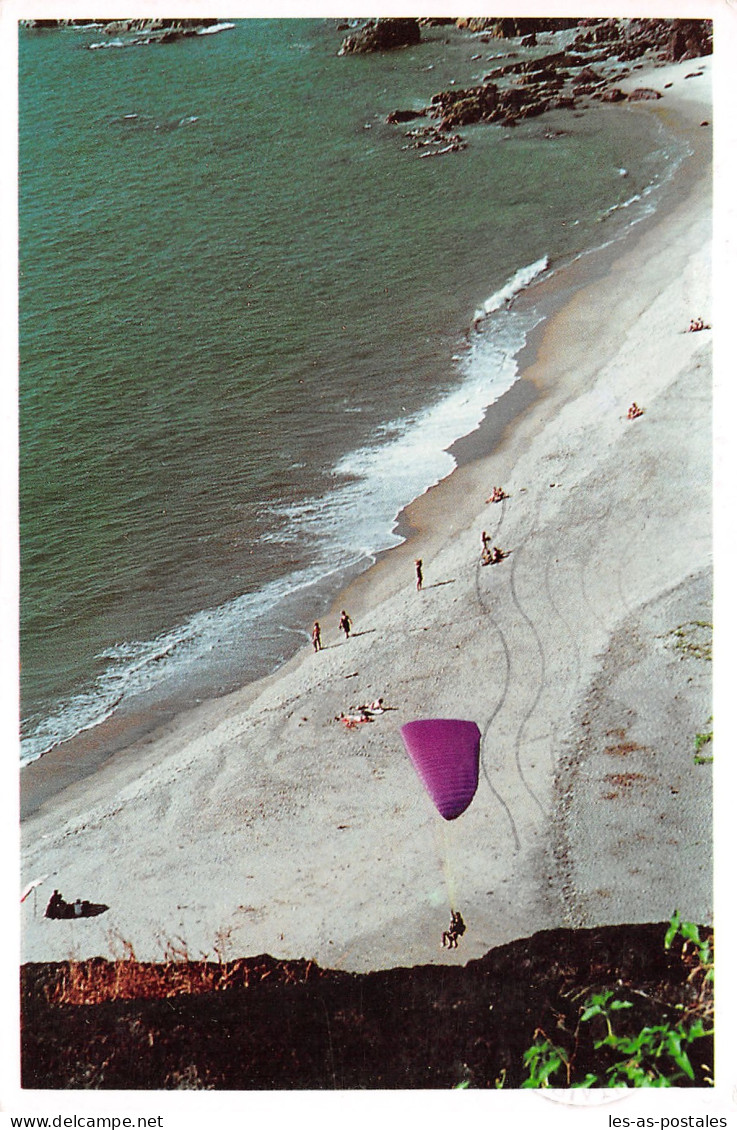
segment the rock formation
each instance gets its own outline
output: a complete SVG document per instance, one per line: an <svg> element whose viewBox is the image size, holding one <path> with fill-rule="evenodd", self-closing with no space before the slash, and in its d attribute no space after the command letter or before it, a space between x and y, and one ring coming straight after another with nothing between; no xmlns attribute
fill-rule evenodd
<svg viewBox="0 0 737 1130"><path fill-rule="evenodd" d="M339 51L339 55L391 50L416 44L421 41L420 23L418 19L391 18L378 18L369 20L355 33L345 38Z"/></svg>
<svg viewBox="0 0 737 1130"><path fill-rule="evenodd" d="M555 109L585 108L587 98L613 104L627 98L618 86L609 86L614 73L618 82L628 73L620 63L647 57L656 64L708 54L712 49L712 28L709 20L619 19L550 20L481 18L456 20L457 25L479 36L483 42L487 35L496 37L521 36L529 46L537 46L536 34L574 27L579 31L568 47L535 57L503 63L484 76L483 83L467 88L452 88L436 93L424 111L393 111L386 120L391 123L401 123L421 113L438 120L438 125L411 132L412 148L432 144L442 153L466 147L463 138L443 136L443 132L481 122L513 126L516 122ZM657 91L639 87L628 98L633 101L658 98Z"/></svg>

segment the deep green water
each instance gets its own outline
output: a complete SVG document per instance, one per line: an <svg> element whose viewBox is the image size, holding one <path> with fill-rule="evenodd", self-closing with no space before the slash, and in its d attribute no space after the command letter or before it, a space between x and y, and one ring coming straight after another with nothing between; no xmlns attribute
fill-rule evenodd
<svg viewBox="0 0 737 1130"><path fill-rule="evenodd" d="M20 32L21 643L25 757L31 757L119 708L144 709L159 696L181 704L268 670L300 640L344 568L363 564L395 540L391 527L398 509L451 469L443 448L470 429L513 370L512 357L530 324L503 310L461 361L459 347L476 310L522 269L547 257L552 265L599 241L641 202L601 222L608 210L644 192L667 168L661 135L646 114L604 107L578 118L536 119L515 130L468 128L466 151L430 160L402 150L404 130L383 121L394 106L421 105L452 79L465 86L488 71L489 45L475 62L463 36L437 31L417 48L382 56L338 58L340 34L330 20L252 20L222 33L163 46L89 51L100 31Z"/></svg>

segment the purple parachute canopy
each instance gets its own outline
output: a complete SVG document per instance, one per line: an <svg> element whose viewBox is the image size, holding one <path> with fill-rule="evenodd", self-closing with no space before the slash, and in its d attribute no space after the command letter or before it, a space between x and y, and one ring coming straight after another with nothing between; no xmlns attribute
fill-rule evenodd
<svg viewBox="0 0 737 1130"><path fill-rule="evenodd" d="M410 722L401 727L401 735L408 753L438 811L447 820L455 819L466 810L474 797L478 784L480 732L476 722L448 719L429 719Z"/></svg>

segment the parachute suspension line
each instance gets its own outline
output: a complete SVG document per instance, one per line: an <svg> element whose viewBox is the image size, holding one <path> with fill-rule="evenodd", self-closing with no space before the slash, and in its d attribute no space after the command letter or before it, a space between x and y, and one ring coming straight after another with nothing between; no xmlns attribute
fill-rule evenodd
<svg viewBox="0 0 737 1130"><path fill-rule="evenodd" d="M456 883L452 865L449 837L450 828L446 822L435 823L435 832L438 843L438 849L450 910L456 910Z"/></svg>

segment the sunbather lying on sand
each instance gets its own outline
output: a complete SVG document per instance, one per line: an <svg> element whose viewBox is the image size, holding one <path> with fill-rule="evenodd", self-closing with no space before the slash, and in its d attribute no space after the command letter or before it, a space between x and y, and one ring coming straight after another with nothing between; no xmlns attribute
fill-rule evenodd
<svg viewBox="0 0 737 1130"><path fill-rule="evenodd" d="M348 714L342 713L336 717L336 720L341 722L345 725L347 729L355 729L358 725L372 721L372 717L363 713Z"/></svg>
<svg viewBox="0 0 737 1130"><path fill-rule="evenodd" d="M481 561L482 565L493 565L504 559L508 555L508 551L504 551L497 546L495 546L490 550L484 550Z"/></svg>
<svg viewBox="0 0 737 1130"><path fill-rule="evenodd" d="M336 717L336 720L341 721L347 728L352 729L360 724L372 721L374 717L383 713L390 708L383 706L384 698L379 698L370 704L352 708L349 714L342 713Z"/></svg>
<svg viewBox="0 0 737 1130"><path fill-rule="evenodd" d="M369 716L383 713L388 708L383 705L384 700L381 697L370 704L366 705L362 705L357 708L359 711Z"/></svg>

